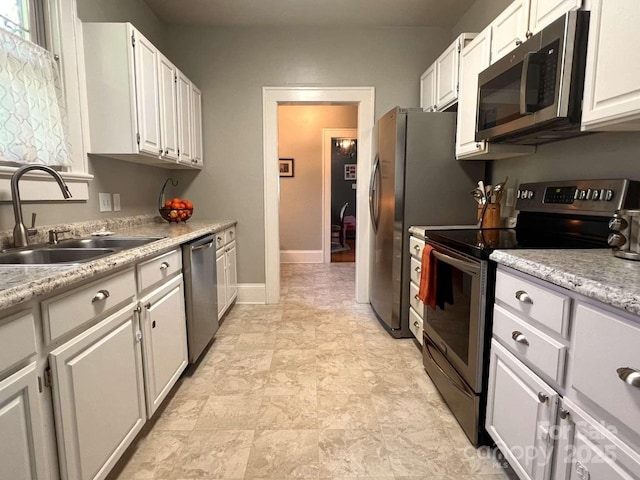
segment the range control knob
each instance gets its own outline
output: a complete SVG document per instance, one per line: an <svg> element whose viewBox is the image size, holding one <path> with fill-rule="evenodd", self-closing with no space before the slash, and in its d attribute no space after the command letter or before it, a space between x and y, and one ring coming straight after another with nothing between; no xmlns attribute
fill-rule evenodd
<svg viewBox="0 0 640 480"><path fill-rule="evenodd" d="M614 195L614 191L610 189L605 191L605 199L606 201L610 201L613 199Z"/></svg>
<svg viewBox="0 0 640 480"><path fill-rule="evenodd" d="M622 234L618 233L611 233L608 237L608 241L607 239L608 244L612 247L621 247L626 244L626 239Z"/></svg>
<svg viewBox="0 0 640 480"><path fill-rule="evenodd" d="M622 217L615 215L614 217L610 219L609 224L609 229L615 231L620 231L626 229L628 225L627 221Z"/></svg>

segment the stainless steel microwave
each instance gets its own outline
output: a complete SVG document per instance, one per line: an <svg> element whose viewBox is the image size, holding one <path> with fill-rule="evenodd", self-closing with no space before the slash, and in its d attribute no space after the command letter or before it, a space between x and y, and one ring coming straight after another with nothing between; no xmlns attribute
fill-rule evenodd
<svg viewBox="0 0 640 480"><path fill-rule="evenodd" d="M487 140L492 142L534 145L558 140L581 134L580 130L589 16L589 11L574 11L566 14L524 42L514 50L479 74L479 82L476 141Z"/></svg>

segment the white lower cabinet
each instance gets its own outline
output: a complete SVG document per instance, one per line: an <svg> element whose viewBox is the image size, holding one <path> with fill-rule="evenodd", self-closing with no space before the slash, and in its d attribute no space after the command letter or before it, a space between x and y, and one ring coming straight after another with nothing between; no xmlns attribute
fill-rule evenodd
<svg viewBox="0 0 640 480"><path fill-rule="evenodd" d="M218 316L219 320L222 317L228 306L227 297L226 272L226 260L225 249L221 248L216 251L216 272L217 286L216 284L217 292Z"/></svg>
<svg viewBox="0 0 640 480"><path fill-rule="evenodd" d="M216 268L217 290L218 312L218 318L221 319L237 297L238 290L237 275L237 260L235 236L235 227L232 227L216 235Z"/></svg>
<svg viewBox="0 0 640 480"><path fill-rule="evenodd" d="M55 350L49 356L51 370L60 468L62 480L83 480L104 478L141 429L146 419L143 375L139 328L134 303L100 322Z"/></svg>
<svg viewBox="0 0 640 480"><path fill-rule="evenodd" d="M227 294L229 303L232 303L237 297L238 290L237 275L237 264L236 245L234 241L227 247L227 256L228 288Z"/></svg>
<svg viewBox="0 0 640 480"><path fill-rule="evenodd" d="M486 423L487 430L513 468L521 479L544 480L550 477L553 448L553 440L551 436L551 429L555 424L558 394L520 362L494 339L491 344L490 369Z"/></svg>
<svg viewBox="0 0 640 480"><path fill-rule="evenodd" d="M146 396L148 418L152 416L186 367L188 362L183 280L181 274L141 300L142 308L141 323Z"/></svg>
<svg viewBox="0 0 640 480"><path fill-rule="evenodd" d="M44 479L49 478L48 474L42 427L42 418L38 396L38 380L35 361L0 382L0 430L2 437L0 444L0 478L10 480Z"/></svg>

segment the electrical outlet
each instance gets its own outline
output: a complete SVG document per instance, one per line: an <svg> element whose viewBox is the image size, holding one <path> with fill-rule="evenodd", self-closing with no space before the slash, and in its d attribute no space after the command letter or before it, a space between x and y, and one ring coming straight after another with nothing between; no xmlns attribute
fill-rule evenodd
<svg viewBox="0 0 640 480"><path fill-rule="evenodd" d="M113 193L113 211L119 211L121 210L121 206L120 195L119 193Z"/></svg>
<svg viewBox="0 0 640 480"><path fill-rule="evenodd" d="M100 212L105 212L112 211L111 194L109 193L99 193Z"/></svg>

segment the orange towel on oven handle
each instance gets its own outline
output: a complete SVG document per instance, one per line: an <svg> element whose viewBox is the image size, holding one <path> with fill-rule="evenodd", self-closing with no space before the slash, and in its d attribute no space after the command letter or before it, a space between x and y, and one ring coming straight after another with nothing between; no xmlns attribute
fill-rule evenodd
<svg viewBox="0 0 640 480"><path fill-rule="evenodd" d="M418 297L423 303L435 310L436 306L436 285L437 263L435 257L432 255L433 247L427 244L423 247L421 262L420 281Z"/></svg>

